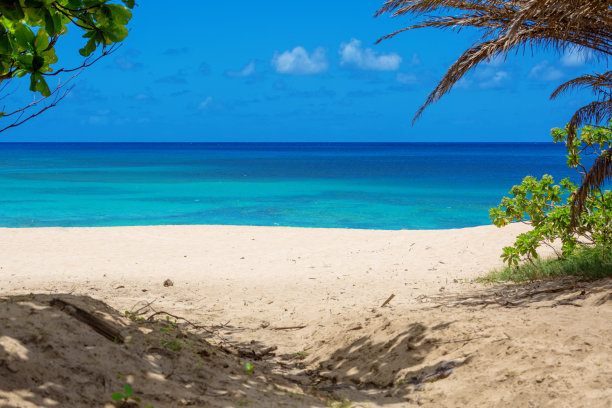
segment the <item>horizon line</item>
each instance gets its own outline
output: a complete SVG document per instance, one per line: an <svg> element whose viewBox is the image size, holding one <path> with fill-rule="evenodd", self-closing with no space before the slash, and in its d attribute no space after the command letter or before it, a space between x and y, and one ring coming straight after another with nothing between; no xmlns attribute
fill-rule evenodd
<svg viewBox="0 0 612 408"><path fill-rule="evenodd" d="M552 141L292 141L288 142L272 141L0 141L0 144L96 144L313 144L311 145L320 144L557 144Z"/></svg>

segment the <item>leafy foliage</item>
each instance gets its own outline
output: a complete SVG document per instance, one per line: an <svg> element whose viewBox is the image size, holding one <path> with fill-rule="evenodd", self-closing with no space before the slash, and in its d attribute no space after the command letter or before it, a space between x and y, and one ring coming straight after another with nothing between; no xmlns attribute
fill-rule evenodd
<svg viewBox="0 0 612 408"><path fill-rule="evenodd" d="M128 34L127 25L132 16L131 10L135 5L134 0L115 1L111 0L1 0L0 5L0 81L12 78L29 76L31 91L37 92L46 97L52 94L45 77L55 75L68 69L54 70L51 66L59 61L54 48L58 39L68 31L68 27L72 25L82 30L85 44L78 52L84 57L88 57L99 47L104 47L123 41Z"/></svg>
<svg viewBox="0 0 612 408"><path fill-rule="evenodd" d="M521 282L548 279L553 279L568 276L576 276L583 279L592 280L608 277L612 277L612 248L581 248L568 257L561 259L538 259L531 263L522 264L517 267L513 267L507 266L489 273L482 281L495 283L508 281Z"/></svg>
<svg viewBox="0 0 612 408"><path fill-rule="evenodd" d="M568 179L564 179L556 185L551 175L545 175L539 180L530 176L524 178L521 184L513 187L510 191L511 197L504 197L499 206L490 210L490 214L493 224L499 227L515 222L524 222L532 225L533 229L518 236L513 246L504 247L502 257L509 265L518 265L519 261L524 257L530 260L537 257L537 248L543 244L549 244L558 239L562 242L562 256L567 257L583 247L593 247L610 248L612 244L612 192L603 190L599 187L590 191L585 198L581 213L574 221L575 228L569 228L572 223L572 215L571 206L578 187ZM567 151L567 165L577 170L583 177L587 175L587 171L582 164L582 158L586 155L595 155L597 160L608 155L612 144L612 120L607 127L589 126L583 127L578 135L568 142L568 125L564 129L554 128L551 132L555 143L566 143Z"/></svg>

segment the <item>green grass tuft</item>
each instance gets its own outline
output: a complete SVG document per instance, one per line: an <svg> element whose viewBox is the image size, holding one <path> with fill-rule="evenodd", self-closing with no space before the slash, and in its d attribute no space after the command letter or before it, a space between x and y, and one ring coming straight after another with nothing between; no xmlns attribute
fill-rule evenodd
<svg viewBox="0 0 612 408"><path fill-rule="evenodd" d="M600 248L585 248L578 251L574 254L565 258L557 259L536 259L533 264L528 262L515 267L507 267L490 272L482 281L495 283L508 281L521 282L551 279L569 276L574 276L588 280L593 280L608 277L612 277L612 248Z"/></svg>

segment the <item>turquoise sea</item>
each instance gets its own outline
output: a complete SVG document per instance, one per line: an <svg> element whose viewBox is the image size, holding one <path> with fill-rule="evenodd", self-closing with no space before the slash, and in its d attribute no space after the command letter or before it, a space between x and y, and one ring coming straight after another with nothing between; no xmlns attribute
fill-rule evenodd
<svg viewBox="0 0 612 408"><path fill-rule="evenodd" d="M161 224L206 224L357 228L376 229L429 229L466 227L489 224L488 209L498 204L501 198L526 175L540 176L547 173L559 178L577 176L565 166L564 147L548 143L195 143L2 143L0 149L0 227L11 227L156 225Z"/></svg>

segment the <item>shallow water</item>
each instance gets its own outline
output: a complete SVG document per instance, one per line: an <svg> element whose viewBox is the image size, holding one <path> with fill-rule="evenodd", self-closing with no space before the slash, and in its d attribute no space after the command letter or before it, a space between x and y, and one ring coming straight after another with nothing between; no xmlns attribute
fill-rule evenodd
<svg viewBox="0 0 612 408"><path fill-rule="evenodd" d="M198 224L265 225L383 229L425 229L456 228L489 224L488 209L498 204L501 198L526 175L540 177L544 174L577 179L576 174L565 166L564 147L548 143L397 143L265 144L113 143L89 144L5 143L0 145L0 227L151 225L158 224Z"/></svg>

